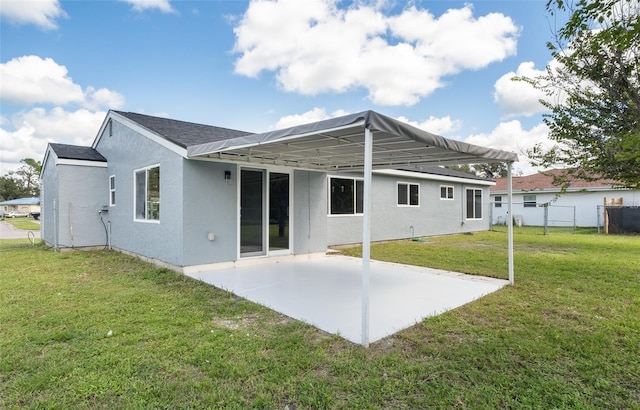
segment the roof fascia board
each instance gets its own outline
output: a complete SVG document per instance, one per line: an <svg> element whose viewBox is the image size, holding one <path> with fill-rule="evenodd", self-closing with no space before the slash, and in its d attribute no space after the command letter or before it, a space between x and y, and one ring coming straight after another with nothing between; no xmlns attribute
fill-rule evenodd
<svg viewBox="0 0 640 410"><path fill-rule="evenodd" d="M42 163L41 172L40 170L39 178L42 180L46 166L48 158L51 152L53 151L50 145L48 143L47 147Z"/></svg>
<svg viewBox="0 0 640 410"><path fill-rule="evenodd" d="M438 175L426 173L398 170L378 170L373 172L376 174L404 177L438 181L447 182L454 182L487 186L495 186L495 181L482 180L467 178Z"/></svg>
<svg viewBox="0 0 640 410"><path fill-rule="evenodd" d="M107 162L99 161L94 161L82 160L72 159L58 158L57 165L68 165L75 166L98 167L102 167L106 168L108 166Z"/></svg>
<svg viewBox="0 0 640 410"><path fill-rule="evenodd" d="M117 120L131 129L156 143L185 158L187 158L187 149L181 147L171 142L158 134L123 116L110 110L100 129L95 141L92 145L92 148L96 149L99 142L103 135L109 119Z"/></svg>

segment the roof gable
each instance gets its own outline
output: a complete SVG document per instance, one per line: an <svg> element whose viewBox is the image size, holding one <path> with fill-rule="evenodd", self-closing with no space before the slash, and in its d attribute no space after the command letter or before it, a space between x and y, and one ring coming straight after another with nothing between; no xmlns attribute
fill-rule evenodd
<svg viewBox="0 0 640 410"><path fill-rule="evenodd" d="M235 138L251 134L248 132L213 126L164 118L129 112L112 111L136 123L163 138L182 148L186 148L190 146L219 141Z"/></svg>

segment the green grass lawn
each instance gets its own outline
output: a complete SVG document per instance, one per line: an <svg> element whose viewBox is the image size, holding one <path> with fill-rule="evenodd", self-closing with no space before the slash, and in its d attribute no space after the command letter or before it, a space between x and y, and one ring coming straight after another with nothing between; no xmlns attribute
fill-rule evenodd
<svg viewBox="0 0 640 410"><path fill-rule="evenodd" d="M488 408L573 408L577 409L640 408L640 237L558 234L544 236L521 228L515 234L515 286L503 289L473 303L422 322L365 349L195 280L110 251L55 253L41 246L31 247L27 241L0 241L0 408L266 408L270 409L333 408ZM372 245L373 258L501 277L507 277L506 233L494 232L426 238L426 242L393 242ZM344 253L359 253L357 247Z"/></svg>
<svg viewBox="0 0 640 410"><path fill-rule="evenodd" d="M25 217L19 217L15 218L8 218L2 219L11 224L18 229L27 230L31 230L40 231L40 224L34 221L33 219Z"/></svg>

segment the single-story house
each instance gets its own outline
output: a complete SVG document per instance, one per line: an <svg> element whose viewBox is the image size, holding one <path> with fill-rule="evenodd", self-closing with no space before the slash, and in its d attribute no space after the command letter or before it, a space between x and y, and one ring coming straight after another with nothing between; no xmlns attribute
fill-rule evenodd
<svg viewBox="0 0 640 410"><path fill-rule="evenodd" d="M0 210L4 216L12 212L19 212L20 214L29 215L33 213L40 213L40 198L36 197L30 197L26 198L21 198L0 202Z"/></svg>
<svg viewBox="0 0 640 410"><path fill-rule="evenodd" d="M371 237L374 241L485 230L489 229L489 188L494 182L436 166L441 163L478 160L478 155L486 155L488 160L512 160L515 156L511 153L472 146L433 135L372 112L368 112L265 134L258 134L127 112L109 111L91 147L50 143L45 153L42 171L42 239L56 248L106 246L129 252L182 271L204 269L213 264L235 262L244 258L325 252L328 246L362 242L363 229L364 183L362 160L354 163L353 154L363 155L364 118L371 116L396 132L406 129L445 144L445 149L419 141L426 153L406 151L415 140L397 141L378 131L376 135L381 158L372 175ZM440 152L436 160L426 160L431 152Z"/></svg>
<svg viewBox="0 0 640 410"><path fill-rule="evenodd" d="M328 246L360 242L363 246L362 269L362 345L368 346L370 241L485 230L489 228L489 188L494 182L432 168L450 164L507 163L509 172L517 154L443 138L370 110L327 120L259 134L114 110L108 113L91 147L48 144L41 173L42 239L56 248L106 246L130 253L187 274L254 263L257 258L289 258L327 252ZM509 223L508 239L509 279L513 284L513 232Z"/></svg>
<svg viewBox="0 0 640 410"><path fill-rule="evenodd" d="M562 187L554 184L554 176L556 180L564 171L560 169L553 169L526 176L512 177L513 201L513 215L522 225L539 226L544 226L544 208L547 207L547 226L570 226L591 227L602 226L604 221L603 208L606 199L618 199L617 204L621 205L636 206L640 205L640 191L620 188L615 181L603 179L592 180L588 181L568 176L568 187L562 193ZM507 178L498 178L495 185L490 188L491 204L491 218L493 224L505 224L508 215L506 206L507 190Z"/></svg>

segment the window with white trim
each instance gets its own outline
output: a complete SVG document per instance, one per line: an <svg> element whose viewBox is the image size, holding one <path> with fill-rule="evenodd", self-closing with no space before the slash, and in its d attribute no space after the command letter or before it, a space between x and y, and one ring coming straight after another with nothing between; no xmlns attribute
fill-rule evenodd
<svg viewBox="0 0 640 410"><path fill-rule="evenodd" d="M445 200L453 200L454 198L454 187L452 186L441 185L440 188L440 199Z"/></svg>
<svg viewBox="0 0 640 410"><path fill-rule="evenodd" d="M466 188L466 219L482 219L482 189L478 189Z"/></svg>
<svg viewBox="0 0 640 410"><path fill-rule="evenodd" d="M116 202L116 179L115 175L113 175L109 177L109 205L111 206L115 206Z"/></svg>
<svg viewBox="0 0 640 410"><path fill-rule="evenodd" d="M142 221L159 221L160 217L160 168L158 164L147 168L139 169L134 171L134 204L135 220Z"/></svg>
<svg viewBox="0 0 640 410"><path fill-rule="evenodd" d="M364 185L364 180L353 178L345 178L329 177L329 215L336 215L363 214L363 209Z"/></svg>
<svg viewBox="0 0 640 410"><path fill-rule="evenodd" d="M524 207L537 207L537 200L536 195L524 195L523 197Z"/></svg>
<svg viewBox="0 0 640 410"><path fill-rule="evenodd" d="M502 196L495 196L494 199L494 204L495 208L501 208L502 206Z"/></svg>
<svg viewBox="0 0 640 410"><path fill-rule="evenodd" d="M397 206L419 206L419 184L407 183L401 182L397 182Z"/></svg>

